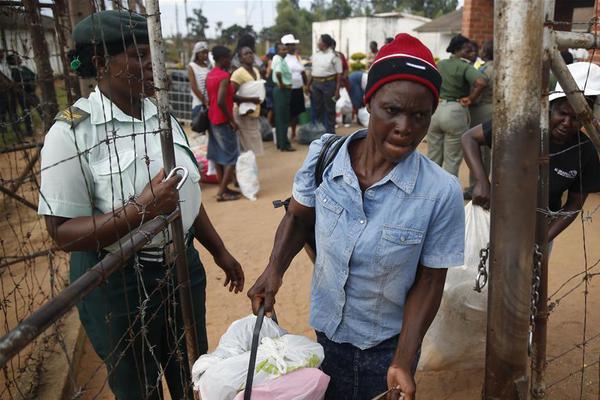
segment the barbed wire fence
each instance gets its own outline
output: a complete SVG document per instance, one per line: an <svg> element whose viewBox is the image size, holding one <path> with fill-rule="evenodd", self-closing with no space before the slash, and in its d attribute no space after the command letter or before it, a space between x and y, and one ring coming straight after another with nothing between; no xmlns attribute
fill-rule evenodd
<svg viewBox="0 0 600 400"><path fill-rule="evenodd" d="M574 272L560 283L554 279L559 274L546 266L539 271L546 276L538 276L538 287L540 281L552 281L552 291L545 288L543 292L547 297L541 296L532 311L536 316L536 321L543 320L543 332L534 336L531 374L534 378L532 382L531 393L535 399L550 398L596 399L600 394L600 333L597 320L592 320L590 312L590 296L599 289L592 287L592 278L599 274L600 258L591 259L589 234L593 222L597 217L600 206L586 209L552 211L547 206L537 209L538 214L543 215L547 226L561 218L576 218L574 222L581 233L580 245L570 250L582 254L583 262ZM583 96L591 75L588 68L584 90L579 90L558 51L570 48L585 48L589 50L590 61L594 59L599 43L599 19L594 16L587 23L576 26L557 21L545 21L546 30L550 43L546 43L550 68L560 84L562 91L582 122L588 135L578 139L576 144L566 149L541 156L541 160L575 153L579 166L579 171L583 171L583 146L592 142L600 155L600 132L597 118L600 114L600 102L596 102L593 110ZM572 329L559 327L568 331L558 332L559 326L553 323L553 319L570 321L575 331L581 325L580 339L573 343L569 343L563 339L571 336ZM534 259L541 264L542 256L547 264L552 247L551 242L544 257L541 253ZM578 193L584 193L583 180L580 175ZM545 93L546 103L549 95L557 91ZM534 285L533 292L539 291ZM546 319L550 322L547 328Z"/></svg>
<svg viewBox="0 0 600 400"><path fill-rule="evenodd" d="M64 171L61 167L67 164L84 171L90 156L99 153L108 154L110 193L101 194L112 199L112 207L104 211L119 215L126 214L125 205L135 203L134 193L127 192L126 174L134 169L132 181L135 188L143 188L157 172L150 166L160 157L160 139L166 128L165 121L147 121L142 108L143 120L120 124L131 131L126 135L115 126L114 109L104 113L99 140L95 143L78 142L73 123L69 133L75 140L76 152L41 169L39 158L44 135L49 129L56 109L70 106L78 96L78 88L68 68L66 38L71 28L62 25L67 19L66 3L57 0L51 6L33 1L3 3L1 15L14 22L2 29L2 47L15 63L8 72L10 113L0 119L0 191L4 194L0 208L0 225L2 232L0 243L0 311L3 318L0 345L0 399L26 399L43 397L44 376L60 365L67 366L65 382L69 388L63 398L92 399L101 396L124 367L135 366L134 380L128 383L146 398L163 398L163 381L176 398L192 398L189 361L186 351L186 329L179 290L189 284L178 275L176 265L185 255L177 248L174 263L162 257L160 272L152 272L140 258L139 250L148 248L148 243L168 243L174 240L174 232L168 227L180 218L180 211L129 227L132 233L116 244L111 255L99 247L96 254L105 258L77 279L69 278L69 257L56 246L48 234L44 218L37 215L38 196L46 200L40 190L40 174ZM66 336L65 317L84 296L88 296L95 288L110 286L127 295L122 315L105 314L105 325L91 334L109 338L110 345L101 356L110 368L104 376L105 365L101 363L87 369L76 366ZM58 100L35 102L35 98L49 78L41 75L29 25L34 11L40 21L40 28L47 41L46 62L52 64L52 87L56 89ZM158 13L148 14L142 4L113 2L113 7L126 12L141 12L145 17L158 19ZM23 67L39 73L31 79L14 84L13 73L27 73L18 63L19 59L23 61ZM131 166L120 161L125 144L132 144L136 158ZM106 305L116 300L109 290L99 290L96 298ZM99 93L103 104L112 108L111 93ZM90 209L99 212L93 190L89 193ZM167 347L157 346L155 335L158 328ZM92 1L95 10L105 9L104 1ZM103 38L98 38L100 53L107 48ZM130 102L146 102L132 92ZM52 19L40 12L41 8L50 8ZM89 236L93 237L102 226L95 226ZM174 125L174 136L185 134ZM86 188L94 188L94 181L85 181ZM138 60L142 57L134 40ZM131 83L141 78L130 76ZM153 280L148 279L149 272L155 275ZM24 98L28 89L30 98Z"/></svg>

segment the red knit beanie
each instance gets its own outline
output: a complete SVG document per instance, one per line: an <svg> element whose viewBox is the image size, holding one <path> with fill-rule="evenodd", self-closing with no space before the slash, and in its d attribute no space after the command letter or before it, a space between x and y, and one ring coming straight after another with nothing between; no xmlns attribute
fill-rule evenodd
<svg viewBox="0 0 600 400"><path fill-rule="evenodd" d="M387 83L398 80L410 80L421 84L430 89L434 96L434 109L437 105L442 78L436 67L431 51L418 39L406 33L396 35L394 40L380 49L368 72L368 79L365 91L365 104L367 104L376 91Z"/></svg>

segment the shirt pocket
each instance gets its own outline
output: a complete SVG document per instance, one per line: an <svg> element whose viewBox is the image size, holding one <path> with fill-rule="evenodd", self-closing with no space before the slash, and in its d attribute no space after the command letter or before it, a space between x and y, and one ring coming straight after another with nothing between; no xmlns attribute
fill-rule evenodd
<svg viewBox="0 0 600 400"><path fill-rule="evenodd" d="M336 202L327 194L317 189L316 196L317 200L316 215L316 231L325 235L330 235L333 231L338 221L343 210L342 206Z"/></svg>
<svg viewBox="0 0 600 400"><path fill-rule="evenodd" d="M90 167L94 177L96 197L102 209L111 205L120 206L132 196L136 194L130 170L136 158L134 150L127 150L112 154L106 159L90 163ZM101 210L105 212L108 210Z"/></svg>
<svg viewBox="0 0 600 400"><path fill-rule="evenodd" d="M382 231L382 235L377 247L376 254L376 260L379 265L387 269L402 266L416 257L416 253L420 251L424 236L424 232L420 230L396 226L384 225Z"/></svg>

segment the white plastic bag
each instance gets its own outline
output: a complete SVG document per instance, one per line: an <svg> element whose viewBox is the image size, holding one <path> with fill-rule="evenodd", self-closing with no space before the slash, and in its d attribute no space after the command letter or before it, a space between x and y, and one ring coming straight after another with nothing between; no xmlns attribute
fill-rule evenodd
<svg viewBox="0 0 600 400"><path fill-rule="evenodd" d="M194 364L192 371L192 378L195 389L200 391L202 399L221 400L232 400L238 392L244 389L249 361L253 329L256 321L256 316L249 316L233 323L222 337L216 350L212 353L201 356ZM315 368L319 367L324 357L323 347L305 337L288 334L269 318L265 318L260 333L260 344L258 348L253 385L259 385L283 375L301 368Z"/></svg>
<svg viewBox="0 0 600 400"><path fill-rule="evenodd" d="M463 266L449 269L447 275L442 301L436 317L424 338L419 366L419 370L429 371L470 369L483 367L485 355L486 323L487 313L487 286L479 293L474 291L475 281L477 275L481 249L485 248L489 242L490 222L489 212L478 206L468 203L465 207L465 262Z"/></svg>
<svg viewBox="0 0 600 400"><path fill-rule="evenodd" d="M363 107L358 110L357 115L358 120L360 124L364 127L368 127L369 119L370 119L370 115L366 108L367 107Z"/></svg>
<svg viewBox="0 0 600 400"><path fill-rule="evenodd" d="M251 150L244 152L238 157L236 165L236 173L239 186L242 193L245 197L252 201L256 201L260 186L258 176L258 168L255 155Z"/></svg>

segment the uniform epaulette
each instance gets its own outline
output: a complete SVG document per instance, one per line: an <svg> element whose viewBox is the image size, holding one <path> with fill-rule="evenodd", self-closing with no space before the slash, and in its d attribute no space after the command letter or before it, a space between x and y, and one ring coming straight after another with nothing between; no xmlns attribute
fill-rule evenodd
<svg viewBox="0 0 600 400"><path fill-rule="evenodd" d="M75 127L81 122L88 118L90 115L89 113L75 106L71 106L61 111L55 116L54 121L61 121L66 122Z"/></svg>

